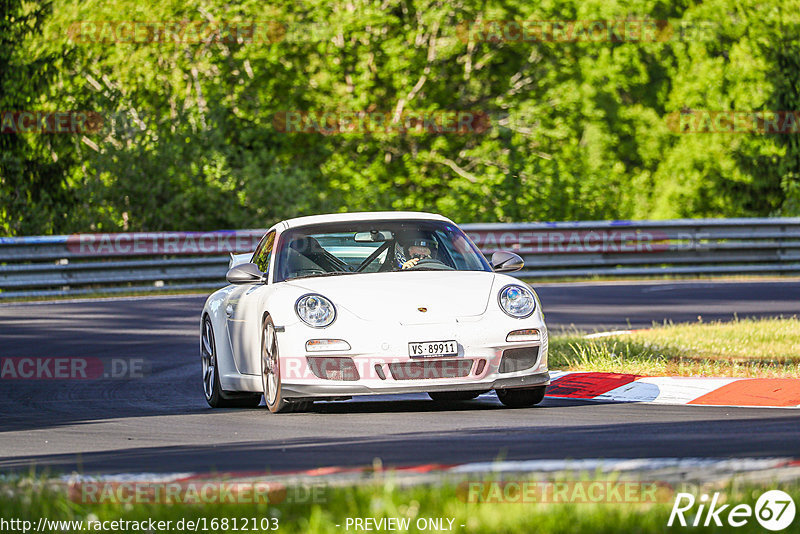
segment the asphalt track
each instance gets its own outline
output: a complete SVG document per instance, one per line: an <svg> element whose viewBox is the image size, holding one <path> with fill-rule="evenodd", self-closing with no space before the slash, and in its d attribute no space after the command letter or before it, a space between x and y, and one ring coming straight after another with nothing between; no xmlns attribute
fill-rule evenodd
<svg viewBox="0 0 800 534"><path fill-rule="evenodd" d="M167 297L0 305L0 357L75 356L143 360L147 367L143 378L83 380L0 380L0 472L28 471L32 465L50 472L120 473L131 472L289 471L327 466L361 466L380 456L385 465L446 464L504 459L800 456L800 414L797 410L632 404L613 404L547 399L538 408L505 410L492 395L450 406L435 405L424 395L364 398L338 403L319 403L307 414L270 415L265 409L210 410L201 395L197 318L204 296ZM665 320L730 319L735 311L740 317L800 314L800 281L762 282L701 282L566 284L542 285L539 290L550 328L596 329L645 326Z"/></svg>

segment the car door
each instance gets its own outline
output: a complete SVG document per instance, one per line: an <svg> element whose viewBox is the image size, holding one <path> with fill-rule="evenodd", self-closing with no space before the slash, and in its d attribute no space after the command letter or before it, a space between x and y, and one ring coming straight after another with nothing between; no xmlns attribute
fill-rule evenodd
<svg viewBox="0 0 800 534"><path fill-rule="evenodd" d="M236 365L241 374L261 375L259 354L261 338L261 303L260 295L265 287L261 282L238 286L229 297L226 309L227 323ZM276 232L269 232L262 240L253 255L252 262L256 264L262 272L269 274L269 264L272 256Z"/></svg>

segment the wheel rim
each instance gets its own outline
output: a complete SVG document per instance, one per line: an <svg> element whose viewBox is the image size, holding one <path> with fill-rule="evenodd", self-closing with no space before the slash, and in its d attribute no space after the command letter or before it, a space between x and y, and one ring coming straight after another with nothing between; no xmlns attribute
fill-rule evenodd
<svg viewBox="0 0 800 534"><path fill-rule="evenodd" d="M264 330L264 342L262 346L262 379L265 397L266 402L270 405L274 404L278 395L278 374L279 370L275 331L272 323L267 323Z"/></svg>
<svg viewBox="0 0 800 534"><path fill-rule="evenodd" d="M203 373L203 382L204 392L207 399L211 398L213 394L216 366L216 357L213 330L209 319L204 321L201 339L201 354Z"/></svg>

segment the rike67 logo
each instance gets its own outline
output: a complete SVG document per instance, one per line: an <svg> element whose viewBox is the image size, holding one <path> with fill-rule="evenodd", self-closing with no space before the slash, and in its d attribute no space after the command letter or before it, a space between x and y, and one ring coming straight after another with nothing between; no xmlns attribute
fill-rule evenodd
<svg viewBox="0 0 800 534"><path fill-rule="evenodd" d="M696 527L701 526L707 527L712 525L721 527L725 524L732 527L740 527L745 525L754 517L763 528L772 531L782 531L792 524L796 513L795 504L791 496L781 490L771 490L762 494L753 508L748 504L739 504L735 506L728 504L719 504L720 493L715 492L709 504L707 494L701 495L698 501L691 493L678 493L668 521L667 526L679 525Z"/></svg>

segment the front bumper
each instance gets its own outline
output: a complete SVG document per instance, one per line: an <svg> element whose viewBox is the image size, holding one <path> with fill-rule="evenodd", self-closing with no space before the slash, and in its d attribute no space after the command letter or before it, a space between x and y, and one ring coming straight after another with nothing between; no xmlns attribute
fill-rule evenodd
<svg viewBox="0 0 800 534"><path fill-rule="evenodd" d="M462 318L445 323L423 324L389 324L357 320L339 321L325 330L310 328L298 323L287 325L278 337L281 359L281 388L285 398L331 398L365 395L468 390L473 391L544 386L550 383L547 362L548 343L547 330L539 312L523 320L498 315ZM408 343L453 339L458 343L458 356L437 358L412 358L408 356ZM347 359L358 372L349 374L344 372L334 378L327 378L312 370L308 357L334 360ZM434 367L438 364L469 371L433 376L411 375L397 376L396 366L424 367L428 364ZM351 350L330 352L306 352L306 341L316 338L343 339L351 345ZM520 350L536 351L536 355L523 366L504 366L504 356ZM540 341L506 342L508 333L519 329L537 329L540 333Z"/></svg>
<svg viewBox="0 0 800 534"><path fill-rule="evenodd" d="M447 379L435 379L427 380L422 383L409 384L398 382L368 386L352 382L340 382L320 380L316 383L298 384L282 384L282 394L288 398L326 398L345 397L361 395L398 394L422 392L480 390L505 389L527 387L546 386L550 384L550 374L546 371L522 376L496 378L488 381L467 381L452 382Z"/></svg>

